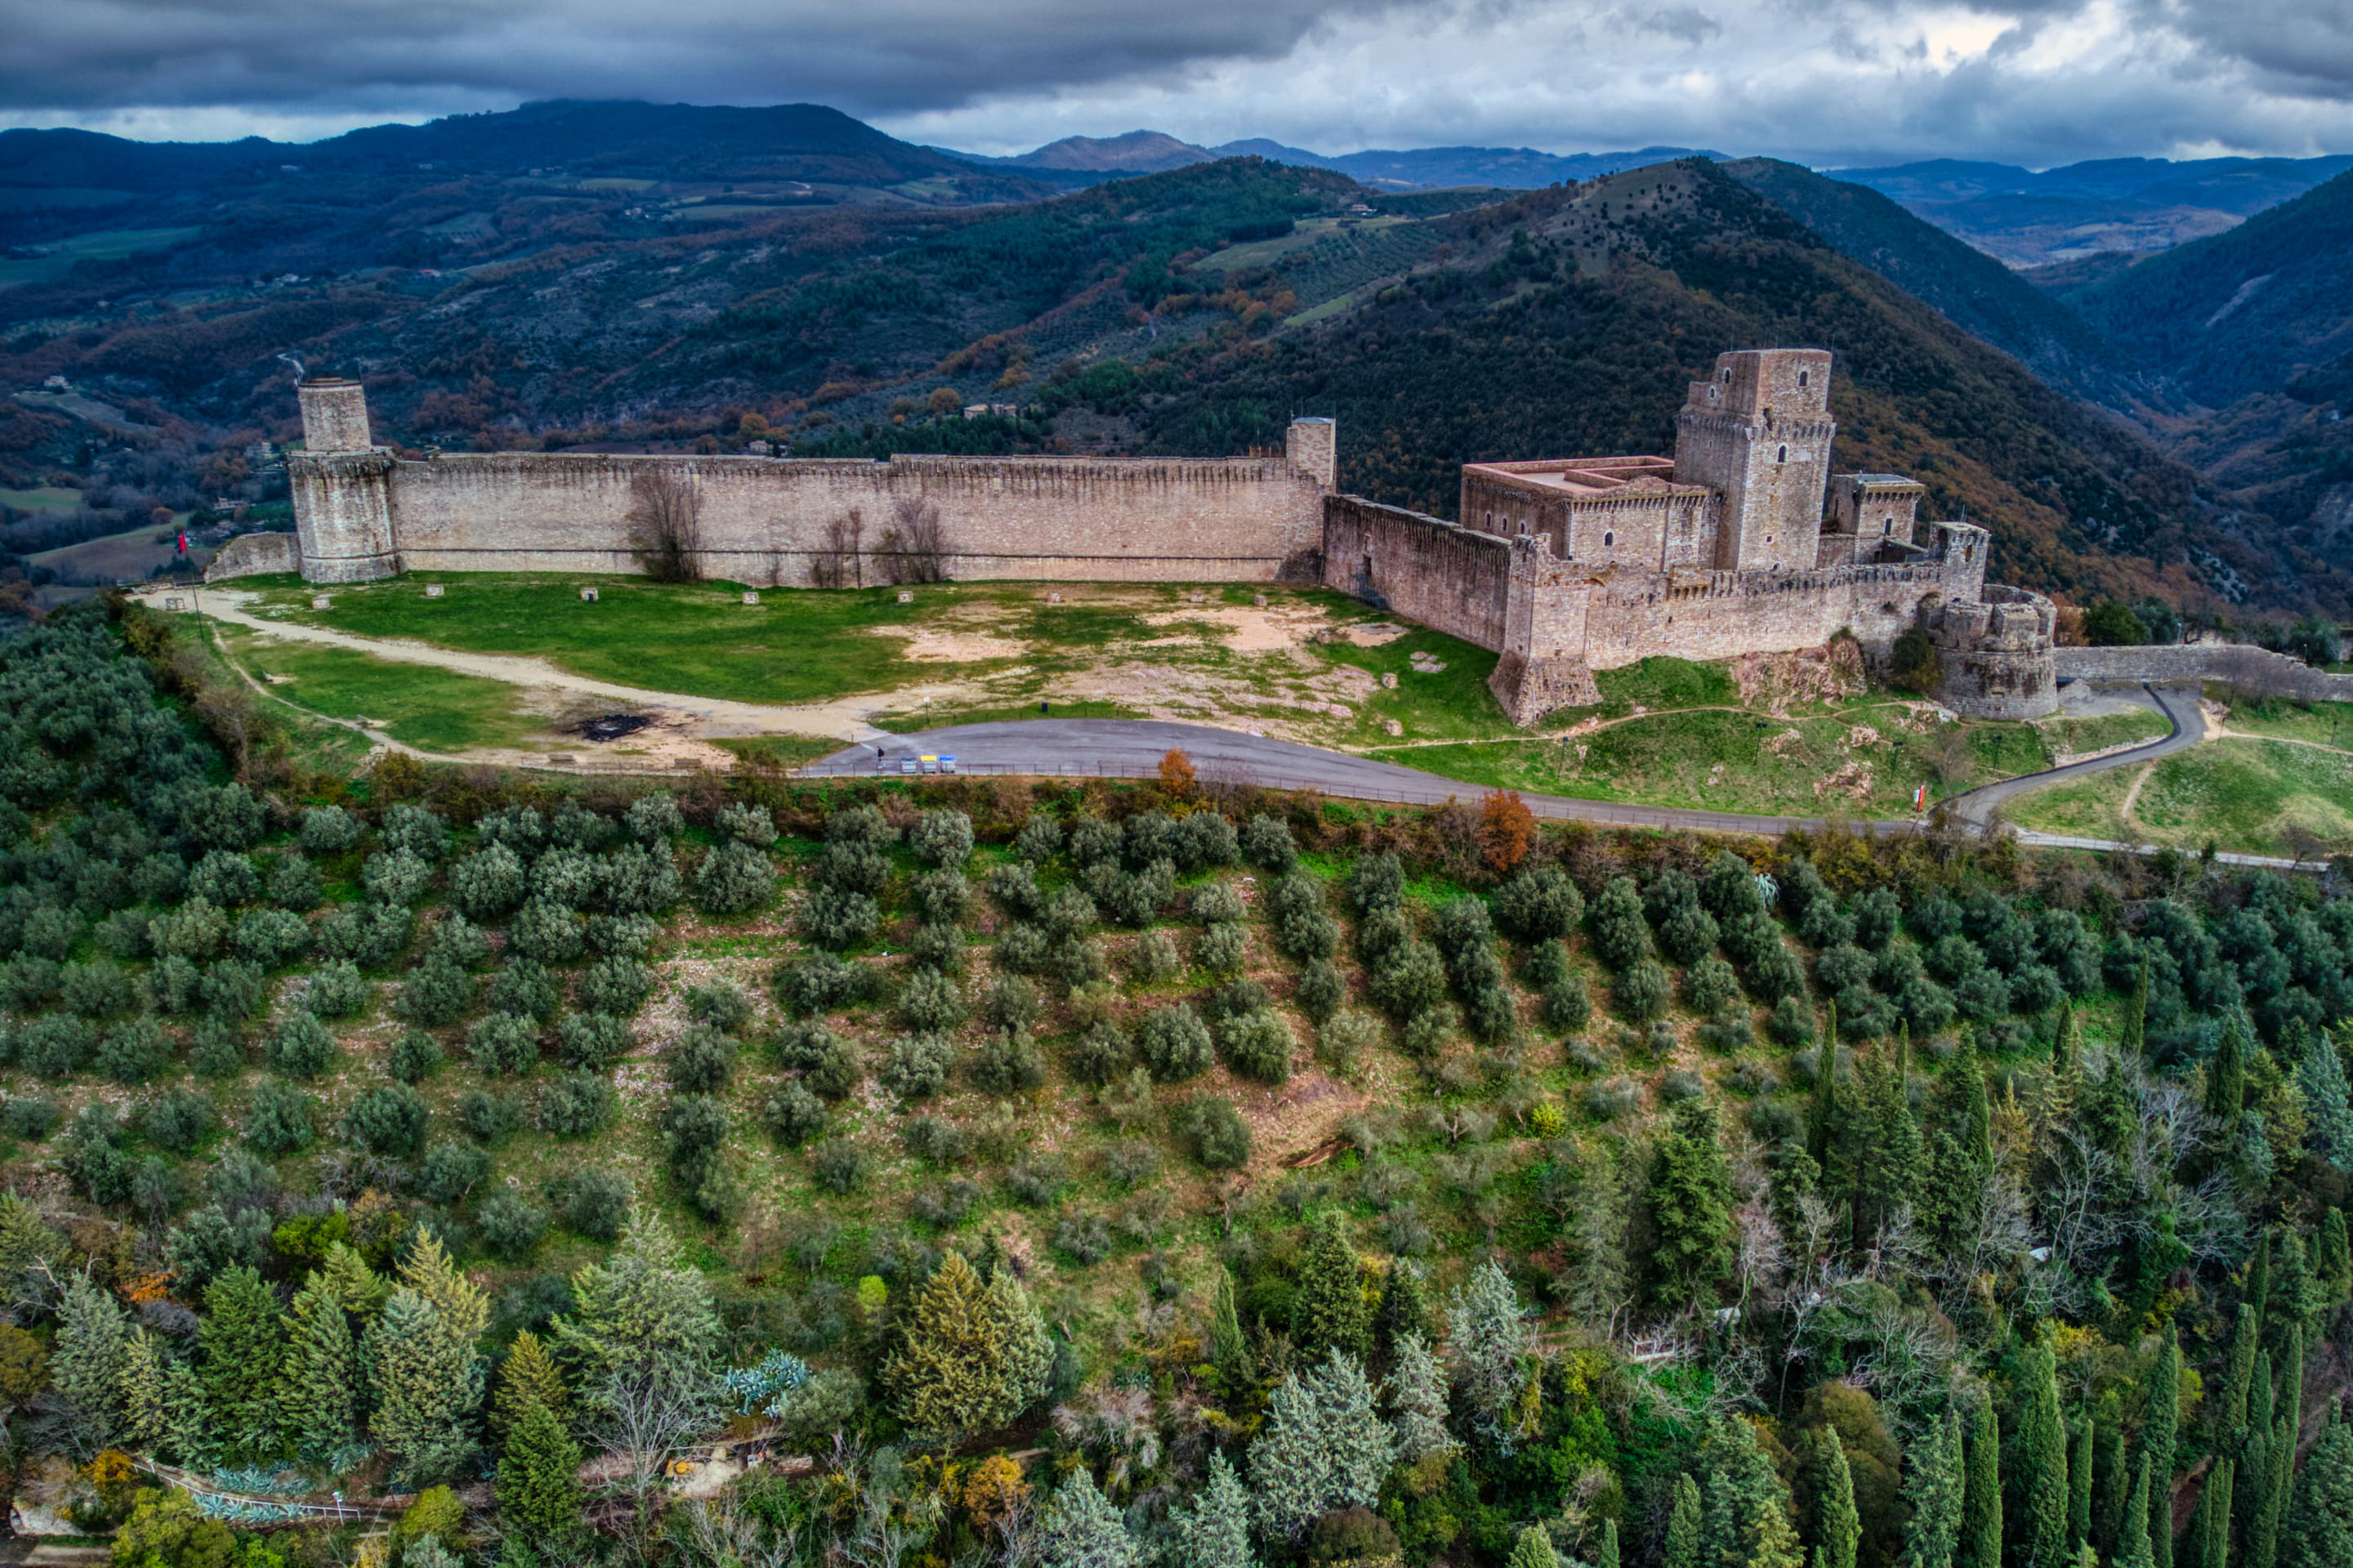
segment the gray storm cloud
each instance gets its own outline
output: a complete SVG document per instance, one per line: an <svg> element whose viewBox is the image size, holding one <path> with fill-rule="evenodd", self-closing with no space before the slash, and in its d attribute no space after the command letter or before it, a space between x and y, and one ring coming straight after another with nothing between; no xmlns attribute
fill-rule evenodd
<svg viewBox="0 0 2353 1568"><path fill-rule="evenodd" d="M2094 156L2257 152L2300 154L2353 147L2353 5L2338 0L1198 0L1180 5L1078 0L873 0L854 6L795 0L0 0L0 122L85 124L154 136L305 125L309 132L561 96L709 102L824 101L914 138L993 152L1149 125L1206 143L1261 134L1324 150L1477 143L1576 150L1665 143L1785 155L1820 164L1883 156L1995 157L2042 164Z"/></svg>

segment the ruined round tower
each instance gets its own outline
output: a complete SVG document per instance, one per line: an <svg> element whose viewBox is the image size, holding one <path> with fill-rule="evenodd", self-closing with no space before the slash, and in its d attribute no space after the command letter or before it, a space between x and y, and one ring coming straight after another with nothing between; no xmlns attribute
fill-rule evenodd
<svg viewBox="0 0 2353 1568"><path fill-rule="evenodd" d="M301 383L298 392L304 432L304 450L288 457L301 576L311 583L358 582L397 575L401 567L395 542L388 480L394 459L388 449L374 445L363 387L354 380L321 377Z"/></svg>

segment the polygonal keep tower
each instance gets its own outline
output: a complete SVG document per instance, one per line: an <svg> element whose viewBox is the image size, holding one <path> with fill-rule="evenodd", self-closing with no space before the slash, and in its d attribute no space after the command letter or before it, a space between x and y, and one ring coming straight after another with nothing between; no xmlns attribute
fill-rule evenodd
<svg viewBox="0 0 2353 1568"><path fill-rule="evenodd" d="M1679 415L1673 481L1715 488L1724 499L1713 565L1718 570L1810 569L1815 566L1834 428L1828 402L1831 354L1809 348L1737 351L1719 355L1712 379L1690 384L1688 400Z"/></svg>
<svg viewBox="0 0 2353 1568"><path fill-rule="evenodd" d="M388 478L394 460L389 450L373 443L364 389L357 382L339 377L305 381L298 389L304 430L304 450L288 457L301 576L311 582L356 582L397 575L400 569L390 505Z"/></svg>

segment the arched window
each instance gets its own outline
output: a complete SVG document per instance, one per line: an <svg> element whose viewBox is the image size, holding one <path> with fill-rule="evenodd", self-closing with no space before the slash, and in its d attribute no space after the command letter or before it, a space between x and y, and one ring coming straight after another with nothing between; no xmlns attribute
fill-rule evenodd
<svg viewBox="0 0 2353 1568"><path fill-rule="evenodd" d="M1799 375L1798 384L1800 388L1807 387L1809 375L1807 371L1801 370Z"/></svg>
<svg viewBox="0 0 2353 1568"><path fill-rule="evenodd" d="M1788 461L1788 449L1785 444L1778 448L1777 461L1784 463Z"/></svg>
<svg viewBox="0 0 2353 1568"><path fill-rule="evenodd" d="M1605 531L1603 542L1606 547L1614 546L1614 530Z"/></svg>

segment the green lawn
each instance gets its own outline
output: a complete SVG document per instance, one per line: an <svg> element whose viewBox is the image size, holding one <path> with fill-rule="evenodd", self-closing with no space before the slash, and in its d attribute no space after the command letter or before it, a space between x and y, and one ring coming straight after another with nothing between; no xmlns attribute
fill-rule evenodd
<svg viewBox="0 0 2353 1568"><path fill-rule="evenodd" d="M372 637L413 639L463 651L541 657L574 673L647 689L766 704L807 703L904 684L939 672L903 659L900 640L871 634L876 628L916 622L941 604L990 590L945 584L919 589L914 605L900 605L892 588L828 591L763 589L761 605L744 606L739 584L666 586L634 577L596 577L598 602L579 599L580 577L554 574L417 574L376 583L335 588L328 611L310 609L311 588L290 578L266 579L268 606L291 619ZM446 585L446 598L427 599L423 588L436 581Z"/></svg>
<svg viewBox="0 0 2353 1568"><path fill-rule="evenodd" d="M2169 756L2156 764L2136 801L2130 824L2121 817L2122 802L2140 769L2128 767L2030 795L2008 807L2004 815L2018 826L2033 831L2125 839L2199 850L2211 842L2223 851L2290 855L2310 846L2295 842L2306 832L2335 847L2353 847L2353 758L2303 746L2266 741L2222 740Z"/></svg>
<svg viewBox="0 0 2353 1568"><path fill-rule="evenodd" d="M95 231L39 247L42 255L21 260L0 260L0 287L62 276L77 260L113 260L149 251L161 250L196 238L203 230L196 227L158 229Z"/></svg>
<svg viewBox="0 0 2353 1568"><path fill-rule="evenodd" d="M2232 731L2304 741L2344 750L2353 750L2353 703L2297 703L2283 698L2268 697L2253 702L2232 701L2223 725Z"/></svg>
<svg viewBox="0 0 2353 1568"><path fill-rule="evenodd" d="M2050 739L2052 751L2078 756L2112 747L2158 738L2169 733L2171 724L2164 716L2149 709L2136 707L2132 711L2084 718L2043 720L2037 726Z"/></svg>
<svg viewBox="0 0 2353 1568"><path fill-rule="evenodd" d="M281 641L225 627L223 638L232 656L258 679L265 679L270 694L333 719L383 719L387 736L427 751L451 754L483 747L515 747L547 733L547 717L523 711L523 688L426 666L388 662L343 650Z"/></svg>

